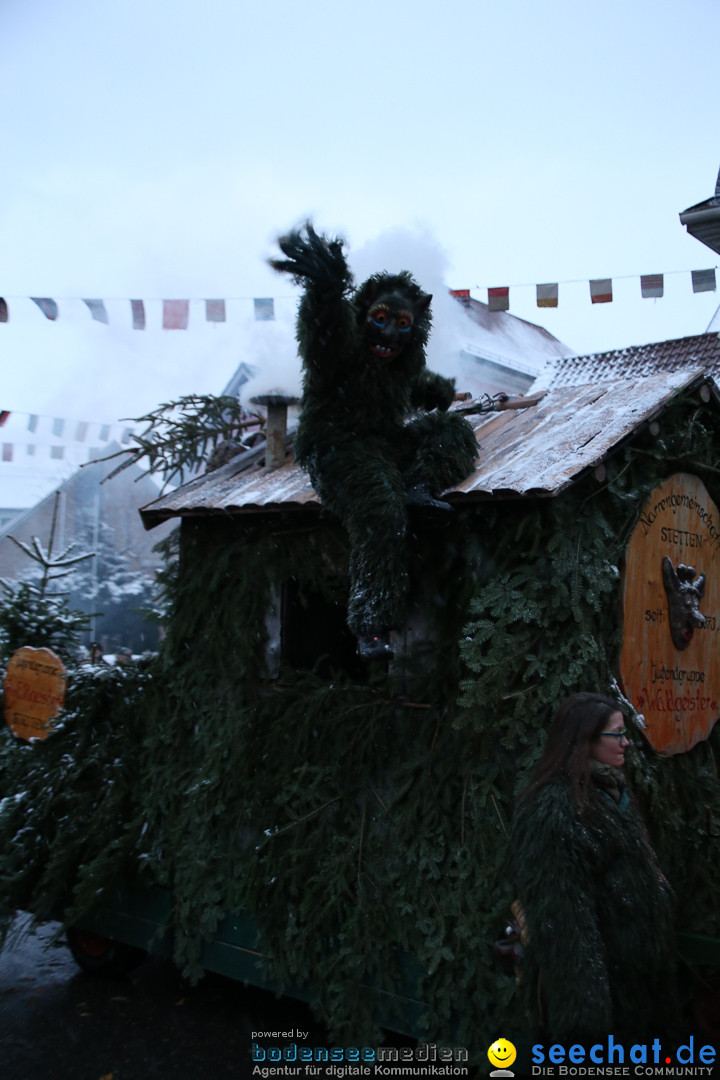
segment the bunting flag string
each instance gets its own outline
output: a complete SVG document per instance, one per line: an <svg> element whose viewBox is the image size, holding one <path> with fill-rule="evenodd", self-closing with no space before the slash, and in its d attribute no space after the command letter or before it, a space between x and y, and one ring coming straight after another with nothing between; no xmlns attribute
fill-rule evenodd
<svg viewBox="0 0 720 1080"><path fill-rule="evenodd" d="M222 325L228 321L227 299L161 299L162 310L161 323L164 330L187 330L191 323L191 305L200 302L204 305L205 322ZM536 289L536 303L538 308L558 308L560 285L581 284L583 279L574 279L566 282L549 282L533 285L510 285L487 287L487 303L490 311L510 311L510 289L531 288ZM593 305L613 302L613 281L639 277L641 299L657 299L665 297L665 279L669 274L655 273L639 275L620 275L613 278L589 279L590 300ZM49 321L57 321L60 314L58 300L45 297L6 297L0 297L0 323L8 323L10 319L9 300L31 299ZM689 272L693 293L715 292L717 288L716 267ZM275 298L234 297L233 300L252 300L255 321L271 321L275 319ZM130 298L131 323L134 330L145 330L148 325L146 305L149 301ZM106 300L81 298L93 320L108 325L110 321ZM459 298L470 298L471 289L452 289L451 294ZM675 275L681 274L688 275L688 271L670 271ZM475 289L482 292L485 287L476 284Z"/></svg>
<svg viewBox="0 0 720 1080"><path fill-rule="evenodd" d="M93 461L103 456L109 443L116 442L127 447L133 434L133 428L124 423L61 417L54 417L0 409L0 424L3 440L0 444L0 462L17 464L24 457L44 457L58 461L69 460L78 461L78 454L82 448L86 461Z"/></svg>
<svg viewBox="0 0 720 1080"><path fill-rule="evenodd" d="M535 286L537 308L558 307L559 297L559 284L579 284L578 278L568 282L539 284ZM592 304L613 303L613 278L589 279L590 298ZM640 275L640 289L642 299L651 298L655 299L664 297L665 274L656 274ZM508 311L510 306L509 298L510 288L526 288L530 286L517 285L517 286L487 287L488 307L490 311ZM716 275L715 268L691 271L691 281L693 293L716 291ZM452 290L453 295L469 294L470 290ZM630 275L623 275L615 280L626 279ZM687 273L683 271L673 271L674 274ZM477 290L483 288L476 285Z"/></svg>
<svg viewBox="0 0 720 1080"><path fill-rule="evenodd" d="M190 321L190 299L162 299L162 328L168 330L187 329ZM227 300L219 298L204 300L206 322L218 324L227 322ZM253 298L255 321L271 321L275 319L275 298ZM133 329L142 330L147 329L146 301L139 299L129 299ZM108 325L110 321L105 299L81 299L91 314L92 319ZM30 297L49 321L56 321L60 314L58 302L50 298ZM20 297L0 298L0 323L10 322L9 299L16 300L25 298Z"/></svg>

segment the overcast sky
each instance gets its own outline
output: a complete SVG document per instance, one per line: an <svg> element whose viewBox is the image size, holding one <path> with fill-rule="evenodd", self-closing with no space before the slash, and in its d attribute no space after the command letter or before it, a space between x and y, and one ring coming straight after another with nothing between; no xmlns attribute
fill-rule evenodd
<svg viewBox="0 0 720 1080"><path fill-rule="evenodd" d="M689 271L713 266L719 260L680 226L678 212L712 195L720 162L717 43L720 39L718 0L608 0L602 5L566 0L443 0L443 4L402 0L267 0L252 4L230 0L3 0L0 10L0 92L3 103L0 220L0 295L7 298L11 320L0 328L3 409L89 419L134 416L181 394L219 392L252 345L252 297L274 296L286 328L293 318L295 289L264 265L279 232L310 215L319 229L343 233L354 255L389 231L404 229L427 241L443 266L446 284L487 300L487 286L510 285L511 312L542 324L578 353L704 332L720 300L717 294L692 294ZM193 298L188 331L160 330L160 299ZM558 310L536 309L534 283L561 282ZM613 277L615 303L590 305L588 279ZM639 274L667 274L664 299L641 300ZM217 326L204 323L203 298L227 298L228 322ZM129 298L147 300L148 330L131 329ZM92 322L83 298L105 298L110 325ZM28 298L55 297L61 314L53 324Z"/></svg>

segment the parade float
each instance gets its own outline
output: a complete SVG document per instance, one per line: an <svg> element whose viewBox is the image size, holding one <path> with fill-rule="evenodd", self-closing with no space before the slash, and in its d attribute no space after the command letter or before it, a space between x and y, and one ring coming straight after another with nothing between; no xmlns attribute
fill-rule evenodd
<svg viewBox="0 0 720 1080"><path fill-rule="evenodd" d="M164 574L166 636L158 654L126 669L69 668L66 698L47 737L24 739L7 727L1 740L0 901L7 925L16 909L63 920L84 966L122 968L146 949L170 955L190 979L210 969L306 999L338 1040L373 1040L382 1024L445 1045L481 1046L522 1027L514 980L498 963L496 947L514 898L505 863L514 796L536 758L557 702L582 687L615 695L627 714L633 745L627 769L663 869L674 888L684 970L694 973L720 961L718 756L720 593L718 584L720 399L714 382L700 366L555 389L526 397L450 404L475 431L478 463L466 478L440 494L452 511L435 522L410 509L407 530L407 609L379 658L358 655L356 633L347 624L351 551L344 525L322 505L305 469L294 460L282 399L269 400L266 439L143 508L145 527L176 519ZM46 647L46 641L19 642L5 631L5 665L19 644Z"/></svg>

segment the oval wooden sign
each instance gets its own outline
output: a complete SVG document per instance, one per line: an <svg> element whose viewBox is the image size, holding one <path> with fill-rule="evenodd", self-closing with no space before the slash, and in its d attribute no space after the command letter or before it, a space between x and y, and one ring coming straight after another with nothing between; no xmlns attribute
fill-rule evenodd
<svg viewBox="0 0 720 1080"><path fill-rule="evenodd" d="M57 655L49 649L25 646L15 652L8 663L4 684L5 708L5 719L14 734L23 739L37 738L44 739L53 729L52 721L64 704L66 683L66 669Z"/></svg>
<svg viewBox="0 0 720 1080"><path fill-rule="evenodd" d="M699 478L688 474L676 474L654 490L644 507L628 544L623 591L623 640L620 667L624 694L645 718L647 738L657 751L669 755L684 752L708 736L720 712L720 513Z"/></svg>

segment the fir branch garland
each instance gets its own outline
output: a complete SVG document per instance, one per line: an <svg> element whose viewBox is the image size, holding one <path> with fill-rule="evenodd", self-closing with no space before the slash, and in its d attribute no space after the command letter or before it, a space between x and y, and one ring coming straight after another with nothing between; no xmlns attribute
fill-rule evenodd
<svg viewBox="0 0 720 1080"><path fill-rule="evenodd" d="M70 888L74 915L92 906L97 890L139 877L170 889L176 960L188 976L199 977L201 949L226 912L247 910L255 920L272 985L304 985L337 1039L377 1039L373 992L405 985L427 1006L421 1033L440 1042L486 1047L500 1031L519 1030L522 1020L514 984L495 964L492 943L501 935L512 895L507 877L507 825L517 790L540 752L545 731L561 697L583 687L614 693L620 641L619 612L620 571L628 538L648 493L671 472L705 461L703 479L718 502L717 447L720 426L713 410L678 400L658 440L646 434L619 449L601 486L588 477L553 500L496 501L459 511L451 528L412 538L412 592L437 639L387 675L282 669L273 679L267 667L268 617L282 583L294 579L300 605L318 591L330 603L347 603L347 538L326 518L185 521L178 562L166 573L168 632L161 654L146 671L71 682L67 718L42 746L22 747L6 733L1 737L0 906L24 906L41 916L58 900L61 881ZM637 730L629 772L662 865L676 891L684 928L718 934L720 876L713 822L720 821L717 768L720 734L716 728L706 742L675 758L659 758Z"/></svg>

